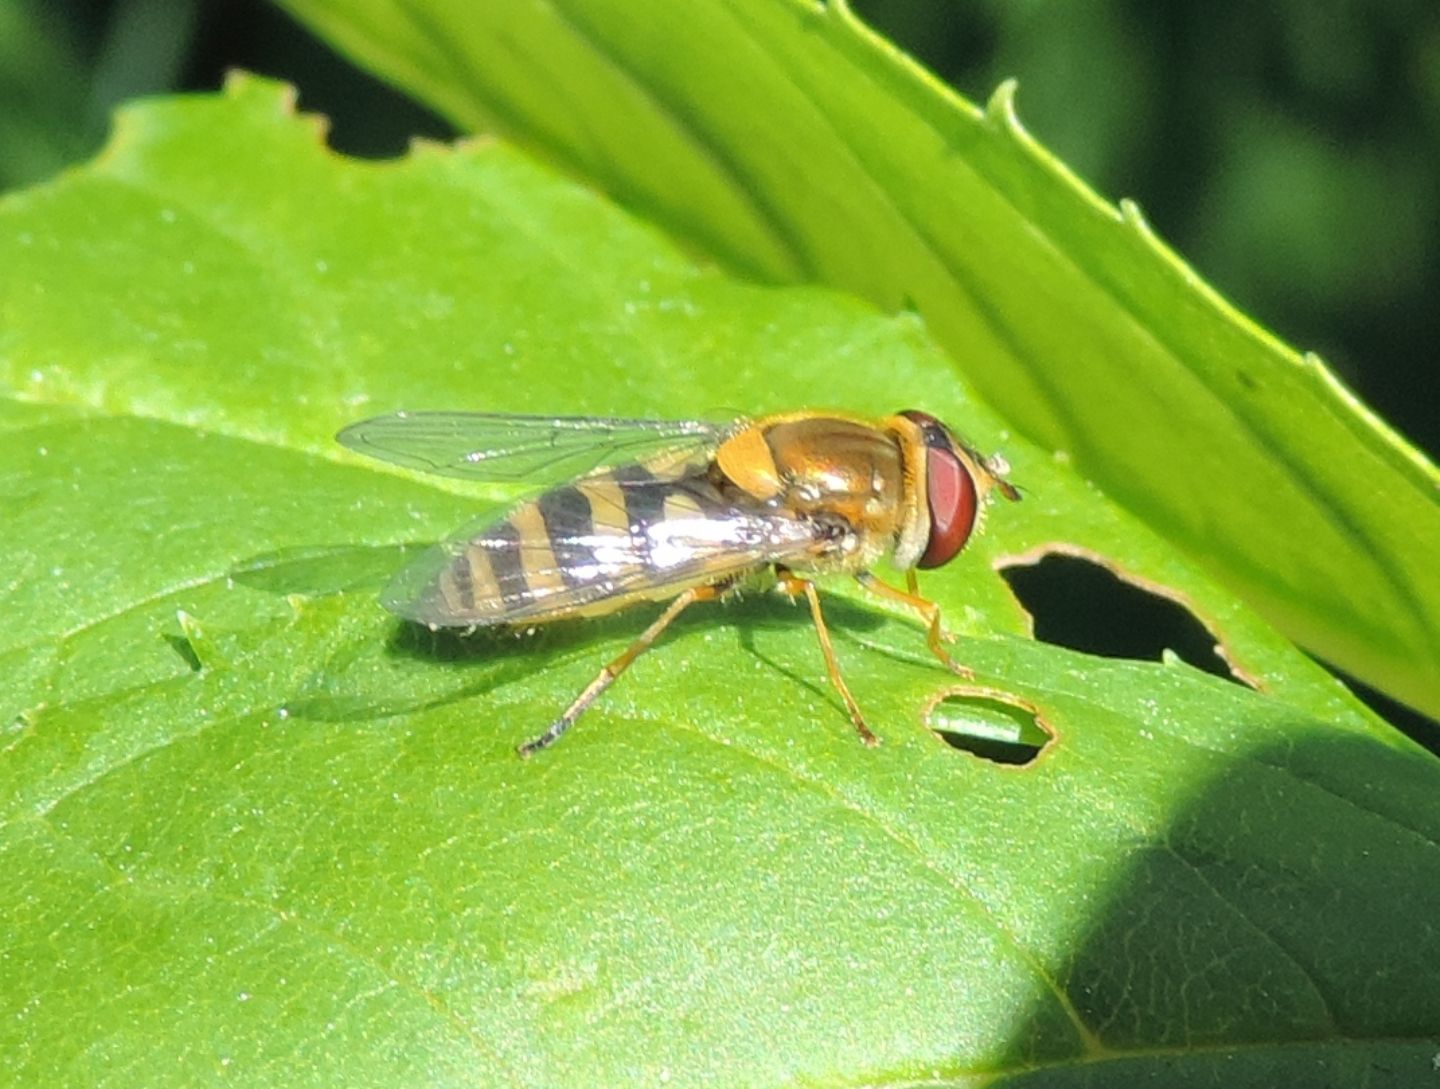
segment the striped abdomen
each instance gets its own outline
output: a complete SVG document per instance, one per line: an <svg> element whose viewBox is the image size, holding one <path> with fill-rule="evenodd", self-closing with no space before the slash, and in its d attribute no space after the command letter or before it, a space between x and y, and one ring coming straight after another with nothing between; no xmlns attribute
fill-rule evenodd
<svg viewBox="0 0 1440 1089"><path fill-rule="evenodd" d="M800 521L722 493L708 474L708 463L675 464L629 464L583 477L524 503L478 533L442 546L434 566L388 591L384 602L393 612L435 627L505 624L611 612L634 601L670 597L689 586L722 581L764 565L774 556L809 545L814 531Z"/></svg>

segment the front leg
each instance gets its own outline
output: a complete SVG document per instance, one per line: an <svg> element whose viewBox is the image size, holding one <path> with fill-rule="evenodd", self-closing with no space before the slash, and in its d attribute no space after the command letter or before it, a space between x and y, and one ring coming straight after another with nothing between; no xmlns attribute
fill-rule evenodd
<svg viewBox="0 0 1440 1089"><path fill-rule="evenodd" d="M941 610L937 604L919 595L918 584L914 571L907 571L908 592L891 586L877 578L867 571L862 571L855 576L860 585L877 596L899 603L915 611L927 624L927 645L936 658L950 671L969 680L974 680L974 671L955 662L943 645L948 641L954 641L954 637L943 629L941 621Z"/></svg>

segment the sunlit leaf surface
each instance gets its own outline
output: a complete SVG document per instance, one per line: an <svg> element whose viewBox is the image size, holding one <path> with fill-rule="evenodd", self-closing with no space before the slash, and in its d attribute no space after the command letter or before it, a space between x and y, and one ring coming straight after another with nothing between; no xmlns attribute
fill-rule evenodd
<svg viewBox="0 0 1440 1089"><path fill-rule="evenodd" d="M8 1082L24 1086L375 1085L1425 1084L1440 1040L1440 772L1273 632L1063 465L1025 445L961 380L921 326L817 289L763 289L699 269L652 230L499 144L420 149L399 163L361 164L334 157L275 84L238 78L223 95L153 102L128 111L100 160L0 205L0 702L0 1049ZM862 748L826 680L805 611L765 596L693 611L553 750L525 763L513 755L644 624L645 612L518 636L436 637L408 630L376 606L375 591L411 550L510 498L360 460L331 441L341 424L398 407L720 417L808 404L875 412L923 406L1009 458L1027 499L992 511L978 544L923 584L946 609L983 700L932 662L917 624L836 586L828 610L847 677L885 744ZM1036 643L994 565L1052 543L1088 551L1187 600L1259 692L1182 665L1103 660ZM942 725L980 730L1005 707L1032 707L1056 738L1031 765L1006 767L952 748L925 727L926 710L948 693Z"/></svg>
<svg viewBox="0 0 1440 1089"><path fill-rule="evenodd" d="M630 0L561 0L517 5L444 0L279 0L350 54L471 130L503 132L605 189L737 270L784 282L817 282L854 292L886 310L918 310L965 379L1027 437L1059 453L1298 641L1379 689L1440 718L1440 473L1358 405L1316 360L1279 344L1217 298L1151 234L1136 207L1105 205L1085 190L1020 128L1008 85L983 112L963 102L858 23L841 0L737 0L704 4L637 4Z"/></svg>

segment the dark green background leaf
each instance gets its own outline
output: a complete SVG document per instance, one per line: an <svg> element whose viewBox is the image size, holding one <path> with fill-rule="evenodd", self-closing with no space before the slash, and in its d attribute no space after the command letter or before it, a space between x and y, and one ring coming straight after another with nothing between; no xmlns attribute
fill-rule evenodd
<svg viewBox="0 0 1440 1089"><path fill-rule="evenodd" d="M1262 623L1054 460L1009 435L911 319L890 319L826 290L757 288L696 268L650 230L494 142L368 166L330 155L273 84L242 78L221 97L160 101L127 111L101 160L0 206L0 503L5 511L0 768L0 1049L19 1084L532 1085L1213 1082L1415 1085L1440 1045L1440 771ZM923 726L924 709L955 682L927 657L918 626L836 589L829 608L846 673L886 744L862 749L828 688L804 611L762 597L687 617L555 750L523 763L512 752L638 630L638 616L465 641L415 635L379 611L372 594L411 543L432 540L498 501L352 459L329 436L348 419L404 406L677 415L801 404L875 410L922 404L1010 457L1028 500L995 512L975 548L924 584L945 607L979 683L1037 706L1059 738L1032 766L1006 769L947 747ZM1186 597L1264 694L1171 663L1108 662L1034 643L994 564L1054 542L1095 552Z"/></svg>

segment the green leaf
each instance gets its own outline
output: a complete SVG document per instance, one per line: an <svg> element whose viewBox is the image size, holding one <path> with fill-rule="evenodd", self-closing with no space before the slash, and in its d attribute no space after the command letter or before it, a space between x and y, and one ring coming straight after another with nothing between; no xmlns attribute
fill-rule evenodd
<svg viewBox="0 0 1440 1089"><path fill-rule="evenodd" d="M1360 405L1314 357L1288 349L1224 303L1151 234L1133 203L1102 203L1022 131L1006 85L983 113L958 98L857 22L842 1L740 0L723 4L635 4L622 0L556 0L542 5L476 4L455 0L279 0L358 60L417 95L466 129L502 131L598 185L738 270L780 281L813 281L849 290L888 310L917 310L969 383L1031 440L1059 453L1301 643L1360 678L1435 717L1440 707L1440 473Z"/></svg>
<svg viewBox="0 0 1440 1089"><path fill-rule="evenodd" d="M369 165L333 156L273 83L237 78L222 96L155 101L126 111L100 160L0 204L0 586L0 724L0 1052L16 1085L439 1085L1270 1084L1419 1084L1440 1044L1440 770L1236 601L1054 459L1010 435L911 318L890 318L824 289L755 287L698 267L648 228L499 143L419 148L404 161ZM826 679L805 611L763 596L687 614L555 748L527 762L513 754L640 630L643 614L467 639L416 634L380 611L373 593L407 551L506 499L354 458L330 437L354 417L406 406L687 416L726 405L759 412L810 403L873 411L920 404L1009 456L1027 501L995 510L976 546L923 583L963 636L956 650L977 675L967 686L928 657L919 625L835 586L825 599L844 671L885 744L861 747ZM1183 665L1096 659L1034 641L995 565L1057 543L1088 552L1190 604L1262 693ZM1031 765L1007 768L953 749L925 726L1025 739L1041 724L1056 737Z"/></svg>

